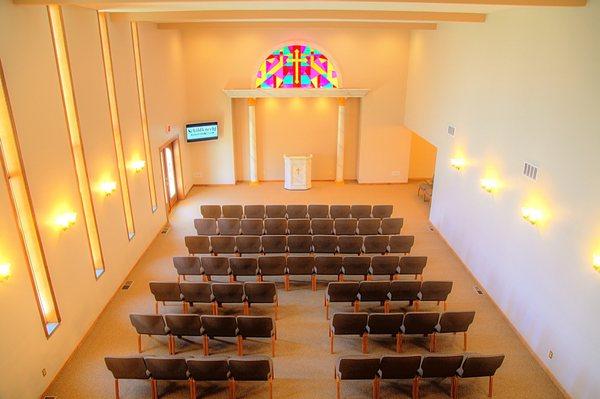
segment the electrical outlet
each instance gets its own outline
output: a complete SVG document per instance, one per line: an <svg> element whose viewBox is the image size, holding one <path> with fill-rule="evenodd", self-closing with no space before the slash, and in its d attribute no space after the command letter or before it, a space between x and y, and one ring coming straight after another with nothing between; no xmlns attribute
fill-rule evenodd
<svg viewBox="0 0 600 399"><path fill-rule="evenodd" d="M45 368L43 368L42 371L42 375L44 378L47 374L47 372Z"/></svg>
<svg viewBox="0 0 600 399"><path fill-rule="evenodd" d="M548 357L549 359L553 359L554 354L552 350L551 349L548 353Z"/></svg>

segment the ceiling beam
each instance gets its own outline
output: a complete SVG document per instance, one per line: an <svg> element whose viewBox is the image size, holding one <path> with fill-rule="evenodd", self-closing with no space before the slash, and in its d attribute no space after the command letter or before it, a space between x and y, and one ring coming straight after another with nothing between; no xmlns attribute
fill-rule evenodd
<svg viewBox="0 0 600 399"><path fill-rule="evenodd" d="M412 21L445 22L473 22L478 23L485 22L486 15L481 13L436 12L420 11L344 11L322 10L307 10L295 11L281 10L265 11L261 10L251 11L183 11L161 12L113 13L112 20L122 20L145 21L161 23L190 22L353 22L388 23Z"/></svg>
<svg viewBox="0 0 600 399"><path fill-rule="evenodd" d="M219 28L230 27L233 25L248 26L247 22L233 22L225 24L221 22L206 22L200 24L192 22L185 22L181 23L157 23L158 29L177 29L201 26L204 28ZM379 24L377 29L391 29L414 30L437 30L437 23L415 22L400 22L396 23ZM284 28L293 29L323 28L323 22L287 22ZM373 23L367 22L351 22L352 29L373 29ZM282 28L282 22L267 22L252 23L261 27L274 28ZM327 23L327 28L348 28L348 22L334 22Z"/></svg>

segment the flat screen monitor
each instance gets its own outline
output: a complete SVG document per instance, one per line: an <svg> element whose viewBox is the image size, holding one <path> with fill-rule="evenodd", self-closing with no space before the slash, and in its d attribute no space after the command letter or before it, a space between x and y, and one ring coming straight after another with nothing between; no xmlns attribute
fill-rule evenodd
<svg viewBox="0 0 600 399"><path fill-rule="evenodd" d="M214 140L218 138L218 122L204 122L202 123L195 123L186 125L186 134L187 142L194 142L210 140Z"/></svg>

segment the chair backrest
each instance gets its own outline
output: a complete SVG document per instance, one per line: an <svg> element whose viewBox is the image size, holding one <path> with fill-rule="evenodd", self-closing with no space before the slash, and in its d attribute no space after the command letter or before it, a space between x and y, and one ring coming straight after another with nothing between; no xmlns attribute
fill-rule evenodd
<svg viewBox="0 0 600 399"><path fill-rule="evenodd" d="M266 381L273 377L273 368L271 359L266 356L246 356L231 358L228 361L230 374L233 379L239 381Z"/></svg>
<svg viewBox="0 0 600 399"><path fill-rule="evenodd" d="M203 271L201 265L200 258L193 256L186 256L182 257L173 257L173 263L176 270L179 275L202 275Z"/></svg>
<svg viewBox="0 0 600 399"><path fill-rule="evenodd" d="M244 292L247 299L249 303L275 303L277 294L276 286L274 282L244 282Z"/></svg>
<svg viewBox="0 0 600 399"><path fill-rule="evenodd" d="M236 337L238 332L237 325L236 316L224 315L201 315L202 327L202 334L211 337Z"/></svg>
<svg viewBox="0 0 600 399"><path fill-rule="evenodd" d="M310 227L311 221L308 219L289 219L287 225L289 234L293 234L302 235L310 234Z"/></svg>
<svg viewBox="0 0 600 399"><path fill-rule="evenodd" d="M307 205L287 205L286 210L288 219L297 219L308 218L307 207Z"/></svg>
<svg viewBox="0 0 600 399"><path fill-rule="evenodd" d="M226 218L235 218L240 219L242 218L244 213L243 211L243 207L240 205L222 205L222 209L223 217Z"/></svg>
<svg viewBox="0 0 600 399"><path fill-rule="evenodd" d="M438 323L439 319L439 312L407 312L405 315L402 328L402 332L406 334L430 334L435 332L435 328Z"/></svg>
<svg viewBox="0 0 600 399"><path fill-rule="evenodd" d="M237 276L256 276L258 272L258 262L257 258L251 257L246 258L240 257L230 257L229 260L229 267L232 275Z"/></svg>
<svg viewBox="0 0 600 399"><path fill-rule="evenodd" d="M368 317L368 313L364 312L338 312L333 314L331 325L332 332L336 335L362 335L366 330Z"/></svg>
<svg viewBox="0 0 600 399"><path fill-rule="evenodd" d="M182 300L179 284L176 282L156 282L152 281L148 283L151 292L154 296L157 302L178 302Z"/></svg>
<svg viewBox="0 0 600 399"><path fill-rule="evenodd" d="M189 378L187 371L187 366L185 358L161 357L145 357L144 360L152 379L158 380L175 381L175 380L182 381L188 380Z"/></svg>
<svg viewBox="0 0 600 399"><path fill-rule="evenodd" d="M338 251L343 254L354 254L358 255L362 252L363 244L363 236L338 236Z"/></svg>
<svg viewBox="0 0 600 399"><path fill-rule="evenodd" d="M370 334L389 334L394 335L400 332L404 317L404 313L372 313L368 315L367 328L367 332Z"/></svg>
<svg viewBox="0 0 600 399"><path fill-rule="evenodd" d="M448 296L452 290L453 282L451 281L425 281L421 284L421 288L418 296L420 300L427 301L446 301Z"/></svg>
<svg viewBox="0 0 600 399"><path fill-rule="evenodd" d="M359 288L359 282L354 282L346 281L344 282L329 282L327 288L326 295L328 302L344 302L351 303L356 300Z"/></svg>
<svg viewBox="0 0 600 399"><path fill-rule="evenodd" d="M311 221L311 230L313 235L329 235L333 234L334 220L329 218L312 218Z"/></svg>
<svg viewBox="0 0 600 399"><path fill-rule="evenodd" d="M287 234L287 219L283 218L268 218L264 220L265 234L270 235L283 235Z"/></svg>
<svg viewBox="0 0 600 399"><path fill-rule="evenodd" d="M213 294L217 303L241 303L245 300L244 291L244 287L242 283L213 283L212 286Z"/></svg>
<svg viewBox="0 0 600 399"><path fill-rule="evenodd" d="M377 255L372 257L371 262L371 273L374 275L395 275L398 271L399 257L391 255Z"/></svg>
<svg viewBox="0 0 600 399"><path fill-rule="evenodd" d="M381 220L381 230L382 234L389 235L399 235L403 226L404 218L385 218Z"/></svg>
<svg viewBox="0 0 600 399"><path fill-rule="evenodd" d="M317 255L315 258L315 266L316 274L321 275L337 275L341 274L342 262L342 258L338 256L326 256Z"/></svg>
<svg viewBox="0 0 600 399"><path fill-rule="evenodd" d="M196 230L198 235L204 235L208 236L217 234L217 223L216 219L212 218L202 218L200 219L194 219L194 226Z"/></svg>
<svg viewBox="0 0 600 399"><path fill-rule="evenodd" d="M395 356L382 356L380 364L379 375L381 379L411 379L416 377L422 360L421 355L397 355Z"/></svg>
<svg viewBox="0 0 600 399"><path fill-rule="evenodd" d="M390 237L386 235L369 235L364 237L364 245L363 249L365 253L374 253L383 254L387 252L389 243Z"/></svg>
<svg viewBox="0 0 600 399"><path fill-rule="evenodd" d="M372 209L372 217L381 219L391 217L391 216L393 212L393 205L374 205Z"/></svg>
<svg viewBox="0 0 600 399"><path fill-rule="evenodd" d="M285 218L287 213L286 206L284 205L266 205L266 217L269 218Z"/></svg>
<svg viewBox="0 0 600 399"><path fill-rule="evenodd" d="M209 237L203 236L187 236L183 239L185 240L185 244L190 254L207 254L211 253L211 248L210 244Z"/></svg>
<svg viewBox="0 0 600 399"><path fill-rule="evenodd" d="M257 254L261 253L262 249L262 243L261 236L256 235L256 236L247 235L243 236L235 236L235 243L238 253L243 254Z"/></svg>
<svg viewBox="0 0 600 399"><path fill-rule="evenodd" d="M143 358L141 357L133 357L105 357L105 363L108 369L113 375L114 379L139 379L144 380L149 378L149 372L147 372L147 368Z"/></svg>
<svg viewBox="0 0 600 399"><path fill-rule="evenodd" d="M347 356L338 359L336 365L336 376L342 380L371 380L375 379L378 373L380 363L380 359L378 357L366 356Z"/></svg>
<svg viewBox="0 0 600 399"><path fill-rule="evenodd" d="M264 253L285 253L287 250L287 240L285 235L263 235L261 238L261 242Z"/></svg>
<svg viewBox="0 0 600 399"><path fill-rule="evenodd" d="M359 301L384 301L389 300L390 286L390 281L361 281L359 284L359 292L357 297Z"/></svg>
<svg viewBox="0 0 600 399"><path fill-rule="evenodd" d="M228 257L203 256L201 259L201 263L205 274L209 276L225 276L230 274Z"/></svg>
<svg viewBox="0 0 600 399"><path fill-rule="evenodd" d="M338 218L334 220L334 231L336 235L354 235L358 232L356 230L357 228L357 219L353 218Z"/></svg>
<svg viewBox="0 0 600 399"><path fill-rule="evenodd" d="M224 381L229 379L229 371L227 359L226 357L211 356L212 357L186 359L188 371L191 378L196 381Z"/></svg>
<svg viewBox="0 0 600 399"><path fill-rule="evenodd" d="M436 327L436 330L441 333L445 333L466 332L473 321L475 316L475 311L452 311L450 312L443 312L440 317L439 323Z"/></svg>
<svg viewBox="0 0 600 399"><path fill-rule="evenodd" d="M244 338L268 338L273 336L274 332L274 323L272 317L262 316L237 316L238 334Z"/></svg>
<svg viewBox="0 0 600 399"><path fill-rule="evenodd" d="M138 334L147 335L166 335L168 331L165 321L162 315L146 314L130 314L130 320L133 326Z"/></svg>
<svg viewBox="0 0 600 399"><path fill-rule="evenodd" d="M334 219L341 218L349 218L350 216L350 206L348 205L331 205L329 209L330 217Z"/></svg>
<svg viewBox="0 0 600 399"><path fill-rule="evenodd" d="M236 252L235 241L236 236L210 236L210 241L213 252L217 254L232 254Z"/></svg>
<svg viewBox="0 0 600 399"><path fill-rule="evenodd" d="M371 256L342 256L342 273L345 275L359 275L366 276L369 272L371 261Z"/></svg>
<svg viewBox="0 0 600 399"><path fill-rule="evenodd" d="M424 378L446 378L455 376L463 361L463 355L425 355L422 360L419 373Z"/></svg>
<svg viewBox="0 0 600 399"><path fill-rule="evenodd" d="M258 260L258 267L260 275L283 276L286 272L286 256L261 256Z"/></svg>
<svg viewBox="0 0 600 399"><path fill-rule="evenodd" d="M337 252L338 244L338 237L331 235L314 235L312 240L313 244L313 249L314 253L328 253L333 254Z"/></svg>
<svg viewBox="0 0 600 399"><path fill-rule="evenodd" d="M389 247L390 245L389 253L401 253L405 254L410 253L411 249L414 244L414 236L391 235L389 239Z"/></svg>
<svg viewBox="0 0 600 399"><path fill-rule="evenodd" d="M427 256L404 256L400 258L399 267L399 274L422 274L425 267L427 263Z"/></svg>
<svg viewBox="0 0 600 399"><path fill-rule="evenodd" d="M244 208L244 217L250 219L264 219L266 216L266 210L265 205L245 205Z"/></svg>
<svg viewBox="0 0 600 399"><path fill-rule="evenodd" d="M312 235L289 235L287 238L287 244L289 253L310 253L312 250Z"/></svg>
<svg viewBox="0 0 600 399"><path fill-rule="evenodd" d="M314 270L314 256L292 256L287 256L287 263L286 261L287 269L287 273L291 275L309 275L313 274Z"/></svg>
<svg viewBox="0 0 600 399"><path fill-rule="evenodd" d="M379 229L381 224L381 220L377 218L363 218L358 220L357 229L358 227L358 234L363 235L375 235L379 234Z"/></svg>
<svg viewBox="0 0 600 399"><path fill-rule="evenodd" d="M244 214L246 218L249 218L264 219L266 215L265 205L245 205L244 208Z"/></svg>
<svg viewBox="0 0 600 399"><path fill-rule="evenodd" d="M241 233L245 235L254 235L259 236L263 234L264 230L264 219L255 218L243 219L240 221L241 229Z"/></svg>
<svg viewBox="0 0 600 399"><path fill-rule="evenodd" d="M495 376L496 370L501 366L505 358L504 354L487 355L475 354L466 354L462 364L457 373L461 378Z"/></svg>
<svg viewBox="0 0 600 399"><path fill-rule="evenodd" d="M211 303L214 299L212 292L212 284L208 282L181 282L179 285L182 296L184 301L191 303Z"/></svg>
<svg viewBox="0 0 600 399"><path fill-rule="evenodd" d="M418 300L418 293L420 292L421 282L414 280L396 280L391 282L390 292L392 301L413 301Z"/></svg>
<svg viewBox="0 0 600 399"><path fill-rule="evenodd" d="M240 218L219 218L217 221L219 233L222 235L239 235L241 231L240 222Z"/></svg>
<svg viewBox="0 0 600 399"><path fill-rule="evenodd" d="M201 326L201 319L199 315L193 314L166 314L164 317L167 326L170 331L170 334L178 337L185 336L198 336L202 335Z"/></svg>
<svg viewBox="0 0 600 399"><path fill-rule="evenodd" d="M309 218L313 219L316 218L329 218L329 205L325 205L309 204L308 207L307 212L309 216Z"/></svg>
<svg viewBox="0 0 600 399"><path fill-rule="evenodd" d="M201 205L200 210L201 214L203 218L210 218L217 219L221 217L222 215L221 210L221 206L219 205Z"/></svg>
<svg viewBox="0 0 600 399"><path fill-rule="evenodd" d="M369 218L371 217L372 207L371 205L352 205L350 209L351 217L358 219L365 218Z"/></svg>

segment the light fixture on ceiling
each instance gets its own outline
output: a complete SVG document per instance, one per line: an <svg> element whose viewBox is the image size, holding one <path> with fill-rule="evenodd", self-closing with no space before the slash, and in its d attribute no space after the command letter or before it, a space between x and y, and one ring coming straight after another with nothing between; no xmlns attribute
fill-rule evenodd
<svg viewBox="0 0 600 399"><path fill-rule="evenodd" d="M74 212L64 212L66 213L59 214L55 219L55 224L63 230L67 230L75 224L77 218L77 214Z"/></svg>
<svg viewBox="0 0 600 399"><path fill-rule="evenodd" d="M489 193L493 193L497 191L499 187L499 182L497 179L491 178L482 178L480 182L482 188Z"/></svg>
<svg viewBox="0 0 600 399"><path fill-rule="evenodd" d="M133 170L137 173L141 172L144 168L146 165L146 164L145 160L144 160L138 159L140 160L136 160L132 161L130 165Z"/></svg>
<svg viewBox="0 0 600 399"><path fill-rule="evenodd" d="M597 253L593 255L593 266L596 271L600 272L600 253Z"/></svg>
<svg viewBox="0 0 600 399"><path fill-rule="evenodd" d="M11 276L11 265L8 263L1 263L0 266L0 281L4 281L8 280Z"/></svg>
<svg viewBox="0 0 600 399"><path fill-rule="evenodd" d="M464 158L460 157L457 157L450 159L450 165L457 170L461 170L465 167L466 163L466 161Z"/></svg>
<svg viewBox="0 0 600 399"><path fill-rule="evenodd" d="M523 207L521 211L522 215L523 218L533 225L537 224L542 220L544 215L542 211L539 209L531 207Z"/></svg>
<svg viewBox="0 0 600 399"><path fill-rule="evenodd" d="M110 196L117 188L117 183L114 181L104 181L99 184L100 191L106 196Z"/></svg>

